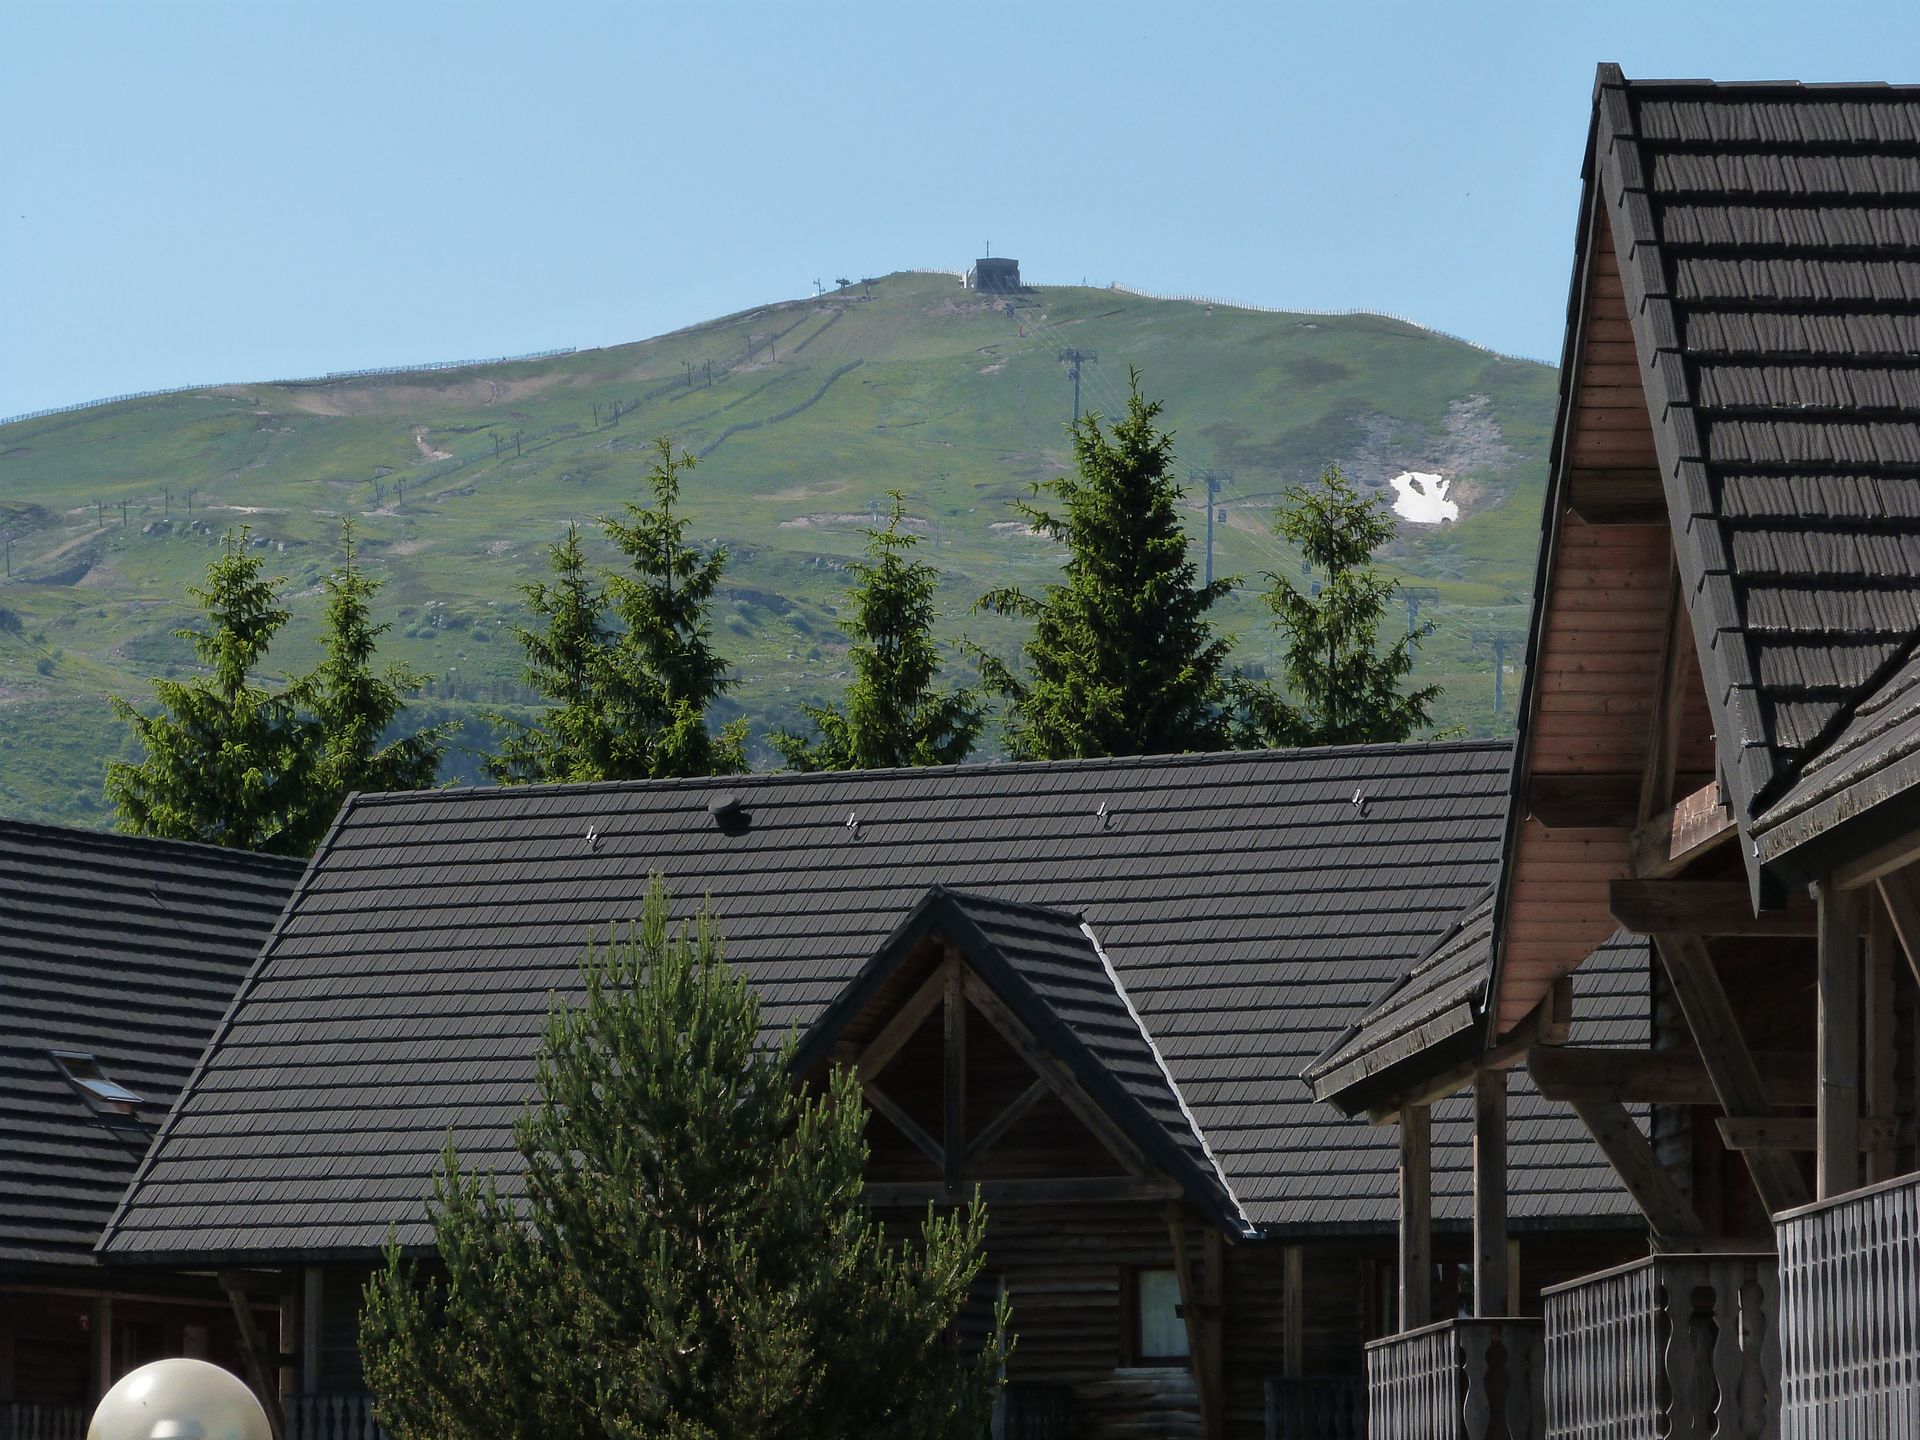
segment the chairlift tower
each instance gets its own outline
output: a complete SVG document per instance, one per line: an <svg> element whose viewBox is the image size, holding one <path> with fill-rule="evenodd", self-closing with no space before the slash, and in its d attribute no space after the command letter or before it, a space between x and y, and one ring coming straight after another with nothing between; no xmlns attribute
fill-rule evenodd
<svg viewBox="0 0 1920 1440"><path fill-rule="evenodd" d="M1073 420L1076 424L1081 414L1081 381L1083 364L1098 362L1098 357L1096 353L1069 346L1058 353L1060 362L1067 365L1074 389L1073 410Z"/></svg>
<svg viewBox="0 0 1920 1440"><path fill-rule="evenodd" d="M1205 484L1206 492L1206 540L1204 582L1209 586L1213 583L1214 567L1214 530L1218 495L1223 486L1233 479L1231 472L1218 472L1208 469L1195 469L1192 478Z"/></svg>

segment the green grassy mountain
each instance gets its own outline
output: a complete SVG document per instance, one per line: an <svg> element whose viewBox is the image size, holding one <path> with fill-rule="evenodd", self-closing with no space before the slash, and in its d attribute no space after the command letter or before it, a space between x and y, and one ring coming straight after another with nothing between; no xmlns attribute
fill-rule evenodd
<svg viewBox="0 0 1920 1440"><path fill-rule="evenodd" d="M900 488L946 579L946 632L1012 648L1013 624L968 608L990 583L1043 583L1059 554L1016 520L1007 503L1067 464L1072 386L1059 354L1070 346L1099 356L1084 366L1083 403L1108 414L1119 408L1129 364L1165 404L1182 465L1218 475L1215 569L1258 583L1262 571L1300 571L1268 526L1278 492L1335 460L1391 501L1391 478L1408 470L1445 476L1458 522L1403 526L1389 556L1436 625L1419 672L1448 686L1443 719L1474 734L1495 733L1493 640L1507 635L1510 668L1520 653L1556 373L1382 317L1268 313L1088 288L1040 288L1016 297L978 295L944 274L903 273L808 300L770 305L636 344L528 361L304 382L232 385L112 403L0 426L0 531L10 543L0 594L0 814L105 824L101 771L127 744L105 697L145 698L148 676L185 671L191 652L172 632L193 614L185 589L202 576L222 530L245 523L290 583L296 618L274 659L289 668L310 663L320 590L342 514L358 516L368 561L388 578L389 651L435 676L426 708L466 719L525 700L509 623L521 613L518 592L568 522L607 513L638 493L648 440L663 431L701 456L685 495L697 532L733 553L717 630L740 675L733 704L757 729L796 722L798 701L837 694L846 666L835 618L850 557L887 488ZM1227 614L1243 664L1264 665L1272 649L1252 585ZM1195 539L1207 528L1203 482L1190 486Z"/></svg>

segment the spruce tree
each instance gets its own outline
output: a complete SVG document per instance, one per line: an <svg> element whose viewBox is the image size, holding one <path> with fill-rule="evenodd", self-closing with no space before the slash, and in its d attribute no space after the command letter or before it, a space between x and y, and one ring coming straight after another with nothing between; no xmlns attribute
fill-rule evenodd
<svg viewBox="0 0 1920 1440"><path fill-rule="evenodd" d="M1006 1351L1004 1302L987 1343L973 1358L959 1353L954 1323L981 1264L986 1214L979 1202L942 1220L930 1208L916 1235L891 1240L862 1204L865 1111L853 1073L837 1066L823 1095L800 1092L790 1073L791 1044L777 1052L760 1045L758 1004L750 985L726 965L711 916L674 930L656 878L637 932L586 955L584 1000L551 1011L535 1067L537 1096L514 1128L521 1172L508 1182L464 1169L450 1141L429 1207L438 1265L410 1264L393 1241L365 1293L360 1347L380 1420L396 1440L593 1440L602 1437L750 1440L977 1440Z"/></svg>
<svg viewBox="0 0 1920 1440"><path fill-rule="evenodd" d="M935 692L939 652L932 631L940 572L932 564L909 558L920 537L902 528L904 497L891 490L889 519L885 530L868 529L867 560L850 564L849 617L839 625L853 640L849 658L854 674L841 707L801 706L818 731L815 739L779 732L771 740L789 765L801 771L874 768L958 763L968 756L983 724L981 710L969 691Z"/></svg>
<svg viewBox="0 0 1920 1440"><path fill-rule="evenodd" d="M223 536L221 553L210 565L205 586L189 589L202 608L204 626L174 632L189 641L208 673L183 681L153 680L159 710L150 716L118 696L109 703L132 729L145 754L139 762L109 761L104 790L117 811L120 828L131 833L280 853L302 853L308 842L290 822L309 776L292 687L265 684L256 676L272 641L290 617L280 600L284 577L268 577L244 527Z"/></svg>
<svg viewBox="0 0 1920 1440"><path fill-rule="evenodd" d="M1284 672L1290 696L1284 699L1259 686L1242 692L1245 741L1271 745L1337 745L1404 741L1429 725L1442 687L1403 688L1425 630L1404 634L1382 649L1379 629L1399 586L1375 567L1372 554L1395 535L1395 522L1380 500L1360 495L1337 465L1324 470L1316 485L1289 487L1276 519L1275 532L1300 547L1304 565L1322 577L1317 595L1271 573L1265 598L1285 636Z"/></svg>
<svg viewBox="0 0 1920 1440"><path fill-rule="evenodd" d="M1172 435L1158 427L1162 406L1141 397L1138 370L1131 372L1126 414L1108 429L1093 412L1071 426L1076 472L1033 487L1053 498L1054 509L1023 501L1016 505L1032 527L1067 546L1064 579L1033 597L1012 586L990 591L978 606L1034 622L1023 648L1024 674L974 646L984 678L1008 703L1007 741L1016 758L1037 759L1168 753L1221 748L1228 735L1227 642L1214 636L1207 612L1233 589L1231 579L1199 584L1178 509L1182 491L1174 477Z"/></svg>
<svg viewBox="0 0 1920 1440"><path fill-rule="evenodd" d="M513 628L525 657L524 679L547 706L533 725L497 714L490 718L507 733L499 752L485 763L490 777L504 783L561 783L603 780L630 768L621 752L627 741L618 717L610 713L607 685L611 639L606 598L585 557L578 525L569 525L565 538L548 551L551 581L535 581L521 587L535 624Z"/></svg>
<svg viewBox="0 0 1920 1440"><path fill-rule="evenodd" d="M612 641L606 685L617 709L648 717L642 724L643 751L632 758L633 773L608 778L660 778L728 773L744 768L745 723L730 725L717 738L708 732L708 711L732 685L728 664L712 648L709 610L728 558L723 548L705 554L686 540L687 517L676 510L682 478L697 462L660 436L647 477L653 500L647 507L628 502L624 518L602 518L602 530L627 559L627 568L608 571L608 597L625 630Z"/></svg>
<svg viewBox="0 0 1920 1440"><path fill-rule="evenodd" d="M375 668L379 638L391 628L390 622L373 622L372 601L385 583L368 575L359 560L351 519L341 529L342 562L323 582L327 598L320 639L323 657L318 667L295 687L309 715L299 730L307 759L296 813L289 820L289 830L303 853L319 843L349 793L422 789L434 783L452 724L435 726L389 739L387 734L406 709L406 696L417 691L424 678L401 662Z"/></svg>

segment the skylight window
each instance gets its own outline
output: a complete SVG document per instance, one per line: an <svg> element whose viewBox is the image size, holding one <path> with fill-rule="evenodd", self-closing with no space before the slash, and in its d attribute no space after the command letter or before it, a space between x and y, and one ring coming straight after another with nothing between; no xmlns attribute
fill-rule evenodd
<svg viewBox="0 0 1920 1440"><path fill-rule="evenodd" d="M56 1067L95 1112L132 1116L143 1101L143 1097L121 1085L106 1074L95 1057L89 1052L58 1050L49 1052Z"/></svg>

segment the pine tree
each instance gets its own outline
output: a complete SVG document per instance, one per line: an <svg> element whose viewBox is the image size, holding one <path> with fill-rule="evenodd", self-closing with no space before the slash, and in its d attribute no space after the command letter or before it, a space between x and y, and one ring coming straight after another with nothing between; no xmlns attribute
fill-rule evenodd
<svg viewBox="0 0 1920 1440"><path fill-rule="evenodd" d="M905 500L899 491L889 491L891 507L885 530L869 529L866 561L850 563L849 617L839 624L854 642L849 655L854 673L842 708L808 705L801 707L818 731L817 739L777 732L771 740L788 764L801 771L874 768L959 763L969 754L984 722L980 709L970 692L935 693L939 654L932 631L940 572L934 566L908 557L920 537L901 528Z"/></svg>
<svg viewBox="0 0 1920 1440"><path fill-rule="evenodd" d="M174 633L190 641L208 673L185 681L153 680L159 712L149 716L121 697L110 700L115 712L131 727L145 754L138 763L109 761L104 788L122 829L132 833L280 853L302 853L306 840L289 822L308 779L293 687L264 685L255 677L273 639L290 618L279 599L285 578L264 576L262 559L249 544L249 529L223 535L221 554L210 565L205 586L189 589L202 608L204 628L184 628Z"/></svg>
<svg viewBox="0 0 1920 1440"><path fill-rule="evenodd" d="M569 525L566 536L548 551L552 581L534 581L521 588L536 623L513 628L524 653L526 681L547 706L534 725L497 715L490 718L508 733L499 753L486 762L490 777L504 783L566 783L608 779L631 767L623 762L623 727L609 710L606 683L612 637L608 622L606 598L587 562L578 525Z"/></svg>
<svg viewBox="0 0 1920 1440"><path fill-rule="evenodd" d="M752 988L725 964L712 917L672 930L663 886L653 882L638 931L586 956L584 1002L551 1012L536 1064L537 1096L514 1129L524 1179L509 1187L465 1169L450 1142L429 1209L439 1266L412 1266L393 1241L366 1291L360 1346L381 1421L398 1440L594 1440L599 1437L825 1440L848 1436L972 1440L981 1434L1006 1348L1004 1304L986 1346L972 1359L959 1354L953 1324L982 1263L985 1215L980 1202L943 1220L930 1209L915 1238L890 1240L862 1204L865 1112L851 1071L836 1067L824 1095L799 1092L790 1075L791 1042L778 1054L759 1045L759 1010Z"/></svg>
<svg viewBox="0 0 1920 1440"><path fill-rule="evenodd" d="M628 568L608 572L608 599L626 629L611 643L607 689L618 697L617 708L653 716L642 730L644 749L633 774L609 778L659 778L727 773L744 768L745 722L729 725L716 739L707 728L708 711L732 685L728 664L712 649L709 614L712 598L725 571L727 552L720 548L704 555L686 540L687 518L676 510L682 476L696 464L691 454L676 453L670 440L660 436L647 478L654 499L649 507L627 503L624 519L604 517L601 528L627 559Z"/></svg>
<svg viewBox="0 0 1920 1440"><path fill-rule="evenodd" d="M318 844L349 793L421 789L433 784L452 724L431 727L387 740L386 735L405 710L406 697L419 689L424 678L402 663L374 668L379 639L392 625L372 620L372 602L384 583L369 576L359 562L351 519L341 529L342 564L324 580L327 601L320 638L323 661L295 687L311 716L301 727L301 742L309 754L298 804L288 829L302 853Z"/></svg>
<svg viewBox="0 0 1920 1440"><path fill-rule="evenodd" d="M1402 635L1382 650L1379 629L1399 586L1376 569L1371 556L1395 534L1395 521L1379 500L1359 495L1338 466L1330 466L1313 487L1291 486L1276 519L1275 532L1299 546L1305 566L1323 577L1317 594L1304 592L1284 578L1270 574L1266 600L1286 638L1284 668L1291 699L1251 687L1243 693L1244 738L1252 743L1293 746L1399 742L1430 725L1440 686L1404 691L1424 630Z"/></svg>
<svg viewBox="0 0 1920 1440"><path fill-rule="evenodd" d="M1168 753L1219 748L1227 742L1227 642L1214 636L1207 614L1234 587L1231 579L1199 584L1177 507L1183 491L1173 476L1172 434L1157 428L1162 406L1141 397L1138 370L1132 372L1126 414L1108 430L1093 412L1071 426L1076 472L1033 487L1054 497L1056 510L1021 501L1017 507L1033 528L1067 545L1066 578L1033 597L1011 586L987 593L979 608L1033 620L1033 631L1023 647L1026 674L972 646L986 682L1009 702L1007 743L1017 758L1036 759Z"/></svg>

